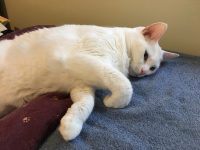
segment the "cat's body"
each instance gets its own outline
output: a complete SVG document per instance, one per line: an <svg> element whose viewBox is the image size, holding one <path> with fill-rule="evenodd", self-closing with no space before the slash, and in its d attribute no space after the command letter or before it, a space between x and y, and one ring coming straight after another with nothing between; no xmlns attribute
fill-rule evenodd
<svg viewBox="0 0 200 150"><path fill-rule="evenodd" d="M23 103L22 99L26 100L43 93L55 91L68 92L73 88L82 82L91 86L101 88L99 83L92 82L92 84L84 80L88 79L92 80L93 76L96 77L95 71L90 72L90 71L83 73L81 65L82 61L86 61L92 65L97 61L110 65L126 75L128 74L129 59L128 58L124 34L121 29L113 28L106 28L94 26L65 25L67 26L57 27L49 29L42 29L31 33L27 33L13 40L4 41L0 42L0 47L1 51L0 58L1 61L0 66L1 75L0 82L0 99L14 102L9 104L19 106ZM95 62L92 62L86 58L91 56L95 61ZM74 74L79 71L78 75ZM71 63L78 63L74 65Z"/></svg>
<svg viewBox="0 0 200 150"><path fill-rule="evenodd" d="M81 131L82 125L92 111L94 104L94 90L97 88L107 89L111 91L112 95L108 96L104 99L104 104L108 107L120 108L126 106L130 101L132 94L132 87L126 76L130 73L141 76L151 74L158 68L163 57L163 52L160 48L157 42L161 36L153 44L145 39L143 31L145 27L135 28L110 28L94 26L66 25L65 26L43 29L22 35L12 40L5 40L0 42L0 114L6 113L8 106L20 107L23 103L43 93L58 91L63 92L69 92L74 103L68 111L61 121L60 132L66 140L74 139ZM147 63L157 67L150 72L148 67L145 72L145 65L143 65L142 70L137 66L142 64L142 60L135 60L139 57L144 56L144 52L146 52L146 48L149 48L148 52L152 55L152 59ZM140 55L137 51L142 51Z"/></svg>

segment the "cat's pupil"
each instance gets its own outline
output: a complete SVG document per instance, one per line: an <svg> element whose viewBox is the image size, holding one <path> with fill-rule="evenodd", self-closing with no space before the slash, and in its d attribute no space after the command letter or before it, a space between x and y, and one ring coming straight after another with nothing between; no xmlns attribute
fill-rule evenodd
<svg viewBox="0 0 200 150"><path fill-rule="evenodd" d="M151 69L149 70L153 71L157 68L154 66L153 66L149 68Z"/></svg>
<svg viewBox="0 0 200 150"><path fill-rule="evenodd" d="M147 51L145 51L144 56L144 61L147 61L148 57L148 55Z"/></svg>

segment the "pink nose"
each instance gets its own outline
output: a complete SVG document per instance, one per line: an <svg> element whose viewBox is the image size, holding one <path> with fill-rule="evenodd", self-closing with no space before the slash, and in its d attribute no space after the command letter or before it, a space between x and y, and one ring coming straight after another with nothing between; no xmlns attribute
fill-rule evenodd
<svg viewBox="0 0 200 150"><path fill-rule="evenodd" d="M144 75L144 71L142 67L140 74L140 75Z"/></svg>

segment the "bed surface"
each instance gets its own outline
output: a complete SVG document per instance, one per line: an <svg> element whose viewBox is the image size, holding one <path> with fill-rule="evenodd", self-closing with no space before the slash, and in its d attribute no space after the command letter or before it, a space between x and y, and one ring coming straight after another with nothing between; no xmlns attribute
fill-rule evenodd
<svg viewBox="0 0 200 150"><path fill-rule="evenodd" d="M93 149L97 150L104 149L114 150L129 149L145 150L154 149L171 149L179 150L200 149L200 58L182 55L182 56L174 60L164 63L156 74L146 77L138 79L134 78L130 79L134 90L132 101L128 107L123 109L109 109L104 107L102 100L104 92L99 90L96 94L96 104L93 112L85 124L79 137L69 143L65 142L57 131L52 134L41 147L41 150L51 150L78 149L76 150Z"/></svg>

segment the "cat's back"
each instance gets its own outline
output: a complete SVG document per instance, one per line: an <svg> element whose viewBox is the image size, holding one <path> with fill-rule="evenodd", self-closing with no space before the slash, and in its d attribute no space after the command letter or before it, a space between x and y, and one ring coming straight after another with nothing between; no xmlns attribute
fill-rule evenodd
<svg viewBox="0 0 200 150"><path fill-rule="evenodd" d="M100 37L104 38L102 37L110 34L108 33L112 33L112 30L108 28L104 27L97 26L91 25L65 25L56 27L49 28L45 28L34 31L27 33L22 34L24 35L17 36L12 40L5 40L0 42L0 50L4 50L6 49L11 51L12 50L20 52L28 51L32 51L33 48L35 52L38 48L40 51L53 48L57 46L65 46L75 44L83 39L88 38L95 38ZM4 46L7 45L6 47Z"/></svg>

